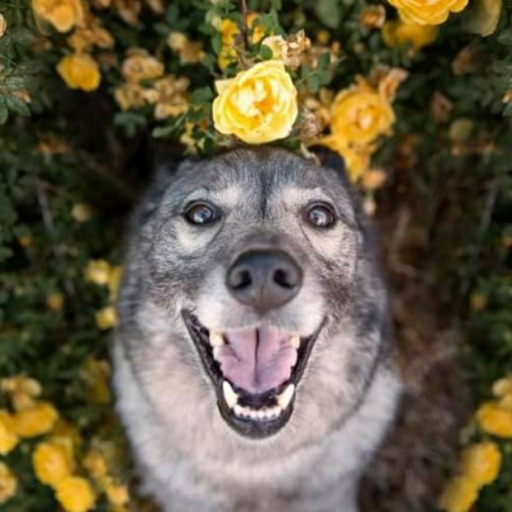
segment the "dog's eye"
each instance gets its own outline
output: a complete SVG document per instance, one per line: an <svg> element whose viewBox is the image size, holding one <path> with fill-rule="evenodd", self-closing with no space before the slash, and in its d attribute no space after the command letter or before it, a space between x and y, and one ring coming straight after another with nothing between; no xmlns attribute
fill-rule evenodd
<svg viewBox="0 0 512 512"><path fill-rule="evenodd" d="M328 228L332 226L335 222L335 215L332 208L329 205L316 203L308 208L305 214L305 219L308 224L314 227L319 228Z"/></svg>
<svg viewBox="0 0 512 512"><path fill-rule="evenodd" d="M202 203L194 203L188 207L184 213L185 219L190 223L196 225L205 225L210 224L218 220L219 215L216 209L208 204Z"/></svg>

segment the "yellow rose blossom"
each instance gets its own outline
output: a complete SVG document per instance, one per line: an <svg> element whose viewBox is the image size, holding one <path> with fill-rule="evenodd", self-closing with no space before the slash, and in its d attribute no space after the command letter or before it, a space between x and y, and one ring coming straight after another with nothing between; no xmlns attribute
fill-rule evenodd
<svg viewBox="0 0 512 512"><path fill-rule="evenodd" d="M234 44L236 37L240 31L238 25L233 21L227 18L221 21L220 25L221 41L223 46L231 46Z"/></svg>
<svg viewBox="0 0 512 512"><path fill-rule="evenodd" d="M0 410L0 455L6 455L16 447L18 443L19 439L17 435L14 430L13 420L10 414L5 410Z"/></svg>
<svg viewBox="0 0 512 512"><path fill-rule="evenodd" d="M46 304L49 309L54 312L58 312L62 310L64 306L65 298L63 294L59 292L54 292L47 295L46 300Z"/></svg>
<svg viewBox="0 0 512 512"><path fill-rule="evenodd" d="M112 505L117 506L122 506L127 504L129 500L129 496L127 487L123 485L114 483L109 480L105 485L104 490L108 500Z"/></svg>
<svg viewBox="0 0 512 512"><path fill-rule="evenodd" d="M500 398L505 396L508 394L512 394L512 376L508 376L498 380L494 383L492 387L492 391L493 395Z"/></svg>
<svg viewBox="0 0 512 512"><path fill-rule="evenodd" d="M94 508L96 498L93 489L89 481L83 478L75 476L68 476L55 485L56 498L66 512L86 512Z"/></svg>
<svg viewBox="0 0 512 512"><path fill-rule="evenodd" d="M101 480L106 476L107 472L107 464L105 458L102 453L97 450L91 449L86 455L83 462L84 467L86 468L92 478L96 480Z"/></svg>
<svg viewBox="0 0 512 512"><path fill-rule="evenodd" d="M110 375L110 366L107 360L99 360L89 356L84 361L80 370L80 376L88 388L87 391L87 397L90 402L101 404L108 404L111 400L111 394L109 385Z"/></svg>
<svg viewBox="0 0 512 512"><path fill-rule="evenodd" d="M84 10L81 0L32 0L32 6L35 14L39 17L52 25L58 32L67 32L76 25L82 22L84 15Z"/></svg>
<svg viewBox="0 0 512 512"><path fill-rule="evenodd" d="M96 312L95 317L96 324L99 329L103 330L107 330L112 328L117 325L117 314L115 308L111 306L108 306Z"/></svg>
<svg viewBox="0 0 512 512"><path fill-rule="evenodd" d="M437 25L445 22L450 14L462 11L467 5L469 0L388 0L390 4L398 10L401 18L406 22L433 25Z"/></svg>
<svg viewBox="0 0 512 512"><path fill-rule="evenodd" d="M252 33L250 39L251 43L256 44L262 40L265 35L265 30L263 26L257 22L259 18L259 14L252 12L247 15L246 20L248 28Z"/></svg>
<svg viewBox="0 0 512 512"><path fill-rule="evenodd" d="M62 58L57 65L57 71L70 89L80 89L84 91L89 92L96 90L99 86L101 81L101 75L98 64L91 56L85 53L75 53Z"/></svg>
<svg viewBox="0 0 512 512"><path fill-rule="evenodd" d="M402 47L411 46L415 51L434 42L438 34L438 27L433 25L427 25L415 23L407 23L401 20L393 20L395 21L386 22L382 30L382 36L386 45L390 47Z"/></svg>
<svg viewBox="0 0 512 512"><path fill-rule="evenodd" d="M18 411L12 415L13 421L13 427L16 434L20 437L27 438L36 437L50 432L53 428L59 416L57 411L51 404L44 402L40 402L30 408Z"/></svg>
<svg viewBox="0 0 512 512"><path fill-rule="evenodd" d="M42 390L40 383L34 379L29 378L23 375L16 375L14 376L2 379L0 387L3 391L10 394L12 403L15 410L19 410L33 407L36 403L35 399L41 394Z"/></svg>
<svg viewBox="0 0 512 512"><path fill-rule="evenodd" d="M50 486L54 486L67 477L71 475L73 467L73 463L69 453L64 446L55 442L43 442L38 444L32 455L32 460L35 473L38 479L42 482Z"/></svg>
<svg viewBox="0 0 512 512"><path fill-rule="evenodd" d="M512 438L512 410L501 406L494 402L486 402L477 410L476 417L480 427L483 431L496 436L506 438Z"/></svg>
<svg viewBox="0 0 512 512"><path fill-rule="evenodd" d="M447 512L468 512L478 498L478 488L475 482L471 479L465 476L458 476L449 480L441 496L439 505L441 509Z"/></svg>
<svg viewBox="0 0 512 512"><path fill-rule="evenodd" d="M468 16L465 21L465 28L470 32L486 37L492 34L496 29L501 16L503 0L477 0L472 5Z"/></svg>
<svg viewBox="0 0 512 512"><path fill-rule="evenodd" d="M346 140L335 135L331 135L321 139L321 144L342 156L345 162L345 164L349 177L352 182L356 182L368 168L370 164L370 159L371 153L369 147L358 147L347 144Z"/></svg>
<svg viewBox="0 0 512 512"><path fill-rule="evenodd" d="M2 38L5 33L7 29L7 22L4 16L0 12L0 38Z"/></svg>
<svg viewBox="0 0 512 512"><path fill-rule="evenodd" d="M111 266L106 260L100 259L98 260L91 260L88 264L85 270L85 279L88 281L98 285L107 285L109 281L111 273Z"/></svg>
<svg viewBox="0 0 512 512"><path fill-rule="evenodd" d="M364 145L374 142L380 135L389 134L395 121L395 117L392 107L385 95L362 82L356 86L341 91L336 97L331 107L331 131L333 136L346 142Z"/></svg>
<svg viewBox="0 0 512 512"><path fill-rule="evenodd" d="M88 205L84 203L75 203L72 208L71 215L75 221L82 223L89 221L92 217L94 212L92 208Z"/></svg>
<svg viewBox="0 0 512 512"><path fill-rule="evenodd" d="M133 49L129 51L128 56L123 62L121 70L123 76L127 81L138 82L142 80L146 80L155 79L163 76L165 69L163 64L157 59L151 55L146 50L138 49Z"/></svg>
<svg viewBox="0 0 512 512"><path fill-rule="evenodd" d="M376 6L367 6L362 9L359 16L359 20L362 25L367 28L381 28L384 24L386 17L386 12L384 6L380 5Z"/></svg>
<svg viewBox="0 0 512 512"><path fill-rule="evenodd" d="M501 453L497 445L491 442L485 442L472 445L465 449L461 455L461 470L464 475L476 482L479 487L489 484L497 478L501 465Z"/></svg>
<svg viewBox="0 0 512 512"><path fill-rule="evenodd" d="M213 104L213 116L215 128L220 132L227 135L235 135L243 141L250 144L258 144L280 139L288 136L298 115L297 92L293 83L282 62L275 60L270 60L255 65L250 69L238 73L234 79L215 82L219 93Z"/></svg>
<svg viewBox="0 0 512 512"><path fill-rule="evenodd" d="M145 91L138 83L132 82L128 82L116 88L114 92L114 96L116 101L123 111L125 111L134 108L140 108L146 104Z"/></svg>
<svg viewBox="0 0 512 512"><path fill-rule="evenodd" d="M17 486L17 480L14 474L10 470L6 464L0 461L0 505L5 503L9 500L16 494Z"/></svg>

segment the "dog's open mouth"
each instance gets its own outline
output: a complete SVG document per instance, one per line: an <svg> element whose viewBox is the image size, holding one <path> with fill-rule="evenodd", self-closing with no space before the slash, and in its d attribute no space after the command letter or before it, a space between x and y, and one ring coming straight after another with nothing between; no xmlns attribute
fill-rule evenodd
<svg viewBox="0 0 512 512"><path fill-rule="evenodd" d="M216 390L219 409L226 422L241 435L254 438L266 437L275 433L285 425L291 416L293 409L296 387L303 374L314 342L322 327L323 323L313 335L305 337L263 324L255 328L232 329L221 332L212 332L199 322L197 317L189 312L183 311L184 320L193 341L196 346L205 369L212 380Z"/></svg>

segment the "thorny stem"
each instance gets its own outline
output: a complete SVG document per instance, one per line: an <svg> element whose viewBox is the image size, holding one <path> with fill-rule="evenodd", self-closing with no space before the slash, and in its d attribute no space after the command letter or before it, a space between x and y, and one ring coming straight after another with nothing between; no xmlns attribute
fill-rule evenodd
<svg viewBox="0 0 512 512"><path fill-rule="evenodd" d="M248 9L247 4L247 0L241 0L242 16L242 25L241 29L243 37L244 44L246 49L250 48L249 47L248 29L247 22Z"/></svg>

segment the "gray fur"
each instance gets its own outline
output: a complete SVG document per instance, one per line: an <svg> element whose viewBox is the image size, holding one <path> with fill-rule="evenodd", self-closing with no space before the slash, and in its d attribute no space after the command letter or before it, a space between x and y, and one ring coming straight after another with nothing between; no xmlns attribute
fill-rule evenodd
<svg viewBox="0 0 512 512"><path fill-rule="evenodd" d="M355 512L358 479L393 418L400 387L389 357L389 319L387 297L376 263L374 244L365 220L338 170L322 168L285 150L267 149L238 149L209 160L186 161L171 171L164 169L146 195L134 217L119 305L120 319L114 350L115 378L119 410L135 453L146 491L156 498L165 512ZM223 283L226 267L243 249L262 246L280 247L291 253L305 271L303 288L291 302L269 314L268 320L277 326L309 336L326 317L327 321L316 342L296 395L295 410L288 424L273 437L253 441L239 435L228 426L218 412L215 394L180 315L183 308L192 309L204 325L215 330L255 325L260 321L255 312L233 300ZM179 214L185 201L199 198L212 200L224 211L221 223L205 230L187 224ZM304 225L301 211L310 200L332 200L342 220L332 230L318 231Z"/></svg>

